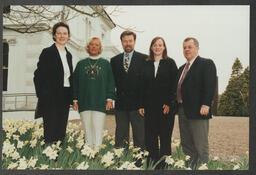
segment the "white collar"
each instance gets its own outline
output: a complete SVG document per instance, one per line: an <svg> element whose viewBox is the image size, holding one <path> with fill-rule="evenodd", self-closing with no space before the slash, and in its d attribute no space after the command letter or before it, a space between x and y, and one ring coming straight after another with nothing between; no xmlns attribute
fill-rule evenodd
<svg viewBox="0 0 256 175"><path fill-rule="evenodd" d="M94 60L101 58L100 57L100 55L96 55L98 56L90 56L88 57Z"/></svg>

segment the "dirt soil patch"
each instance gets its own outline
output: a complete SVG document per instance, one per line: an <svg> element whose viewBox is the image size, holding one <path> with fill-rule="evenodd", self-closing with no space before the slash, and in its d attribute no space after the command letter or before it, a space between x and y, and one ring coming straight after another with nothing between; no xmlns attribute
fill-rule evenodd
<svg viewBox="0 0 256 175"><path fill-rule="evenodd" d="M226 161L231 159L232 155L238 156L245 155L246 151L249 151L249 117L214 117L210 120L209 139L210 153L210 157L217 156ZM105 125L104 129L107 130L110 135L115 135L115 119L114 115L107 115L105 121ZM175 124L173 132L173 136L176 140L180 138L179 132L178 121L177 115L175 119ZM80 120L73 120L70 122L80 122Z"/></svg>

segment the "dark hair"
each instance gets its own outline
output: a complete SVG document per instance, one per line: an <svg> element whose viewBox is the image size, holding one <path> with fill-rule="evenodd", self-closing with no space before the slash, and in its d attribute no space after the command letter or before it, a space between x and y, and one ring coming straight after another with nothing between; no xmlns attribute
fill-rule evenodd
<svg viewBox="0 0 256 175"><path fill-rule="evenodd" d="M196 47L199 47L199 43L197 39L192 37L188 37L183 41L186 42L190 40L193 40Z"/></svg>
<svg viewBox="0 0 256 175"><path fill-rule="evenodd" d="M68 24L67 24L63 22L59 22L55 24L52 29L52 36L54 41L56 41L56 38L55 40L54 36L56 33L57 28L59 27L63 27L67 28L69 37L70 35L70 30Z"/></svg>
<svg viewBox="0 0 256 175"><path fill-rule="evenodd" d="M157 37L153 38L153 39L150 45L149 51L149 55L146 60L147 61L153 61L154 59L154 54L152 50L152 46L154 45L156 41L160 39L161 40L163 41L163 44L165 48L163 52L163 59L168 59L167 50L167 49L164 39L161 37Z"/></svg>
<svg viewBox="0 0 256 175"><path fill-rule="evenodd" d="M120 36L120 39L122 42L122 38L125 36L129 35L133 35L134 40L136 40L136 34L134 32L127 30L123 32L122 32Z"/></svg>

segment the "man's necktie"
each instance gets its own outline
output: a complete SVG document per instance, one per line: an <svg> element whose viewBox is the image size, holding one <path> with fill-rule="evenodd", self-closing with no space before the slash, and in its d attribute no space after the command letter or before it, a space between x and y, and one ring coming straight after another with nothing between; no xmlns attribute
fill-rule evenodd
<svg viewBox="0 0 256 175"><path fill-rule="evenodd" d="M189 67L190 63L188 62L185 66L183 73L178 83L177 92L177 97L178 103L181 103L182 101L181 90L181 86L184 79L189 69Z"/></svg>
<svg viewBox="0 0 256 175"><path fill-rule="evenodd" d="M127 73L128 72L129 66L129 57L128 53L125 53L124 59L124 63L123 67L124 65L124 69Z"/></svg>

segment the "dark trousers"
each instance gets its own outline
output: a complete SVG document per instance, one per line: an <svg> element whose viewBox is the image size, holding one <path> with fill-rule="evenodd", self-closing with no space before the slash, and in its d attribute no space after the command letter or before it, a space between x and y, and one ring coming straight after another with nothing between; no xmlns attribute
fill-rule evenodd
<svg viewBox="0 0 256 175"><path fill-rule="evenodd" d="M183 151L185 155L189 155L191 157L190 161L191 167L193 169L197 166L198 162L199 164L203 163L207 163L209 158L209 146L208 142L209 124L209 119L189 119L184 113L184 109L182 105L180 104L178 108L179 122L180 135L181 139L181 144Z"/></svg>
<svg viewBox="0 0 256 175"><path fill-rule="evenodd" d="M145 133L146 149L149 153L149 157L148 158L154 161L154 163L158 161L162 156L167 155L171 155L171 139L174 123L174 116L169 114L165 115L163 113L163 109L164 108L160 107L159 108L151 109L145 109ZM159 138L160 140L160 149L159 146Z"/></svg>
<svg viewBox="0 0 256 175"><path fill-rule="evenodd" d="M64 140L66 133L66 128L68 119L70 104L70 88L62 88L64 89L60 89L60 98L55 100L54 102L48 101L44 106L43 124L44 128L44 138L46 143L51 143L59 140L62 141Z"/></svg>
<svg viewBox="0 0 256 175"><path fill-rule="evenodd" d="M139 147L143 149L145 148L145 144L144 125L144 118L141 116L139 114L137 110L131 111L123 111L117 110L115 114L116 123L115 138L115 146L118 147L127 147L129 144L129 131L130 123L131 123L133 135L133 142L135 147Z"/></svg>

